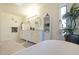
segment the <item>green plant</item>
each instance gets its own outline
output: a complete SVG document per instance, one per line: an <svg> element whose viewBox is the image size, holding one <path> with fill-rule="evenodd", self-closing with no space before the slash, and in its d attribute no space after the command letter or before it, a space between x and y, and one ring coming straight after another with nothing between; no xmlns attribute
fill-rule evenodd
<svg viewBox="0 0 79 59"><path fill-rule="evenodd" d="M77 29L76 26L76 19L78 19L79 13L79 5L76 3L74 3L71 7L70 11L65 14L64 13L63 19L65 19L69 22L69 26L68 24L67 26L64 30L64 32L68 33L72 33Z"/></svg>

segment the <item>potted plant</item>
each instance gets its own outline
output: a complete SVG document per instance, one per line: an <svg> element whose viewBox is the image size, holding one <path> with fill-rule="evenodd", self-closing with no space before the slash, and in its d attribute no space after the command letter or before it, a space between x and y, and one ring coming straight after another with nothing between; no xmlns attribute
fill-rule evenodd
<svg viewBox="0 0 79 59"><path fill-rule="evenodd" d="M77 30L76 25L76 19L78 19L79 15L79 5L76 3L74 3L71 7L70 11L63 15L63 19L66 19L69 24L67 24L66 28L62 29L65 30L63 31L67 33L64 35L66 40L71 39L71 36L76 34L74 34L75 30ZM75 37L75 36L74 35L74 37Z"/></svg>

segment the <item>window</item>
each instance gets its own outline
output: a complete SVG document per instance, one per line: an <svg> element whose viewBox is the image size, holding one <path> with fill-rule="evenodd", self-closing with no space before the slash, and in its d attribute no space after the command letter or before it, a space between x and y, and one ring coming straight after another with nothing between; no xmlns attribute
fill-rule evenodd
<svg viewBox="0 0 79 59"><path fill-rule="evenodd" d="M60 29L62 29L67 28L66 27L66 19L64 19L62 18L64 14L65 14L67 10L67 6L65 4L64 6L60 6L60 16L59 14L60 18ZM64 32L63 34L63 30L62 31L62 35L66 34Z"/></svg>

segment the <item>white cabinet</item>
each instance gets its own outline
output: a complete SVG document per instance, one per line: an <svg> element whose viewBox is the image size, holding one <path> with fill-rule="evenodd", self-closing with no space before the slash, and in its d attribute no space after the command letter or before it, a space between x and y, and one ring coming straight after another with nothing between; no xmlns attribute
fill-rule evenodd
<svg viewBox="0 0 79 59"><path fill-rule="evenodd" d="M44 32L44 40L50 40L51 38L50 37L50 33L48 32Z"/></svg>
<svg viewBox="0 0 79 59"><path fill-rule="evenodd" d="M22 30L20 34L20 38L31 42L36 43L41 42L43 39L42 35L43 37L43 32L41 31L34 31L28 30L30 31L26 30Z"/></svg>
<svg viewBox="0 0 79 59"><path fill-rule="evenodd" d="M30 39L31 41L31 31L25 30L21 30L20 34L20 38L25 40L29 40Z"/></svg>

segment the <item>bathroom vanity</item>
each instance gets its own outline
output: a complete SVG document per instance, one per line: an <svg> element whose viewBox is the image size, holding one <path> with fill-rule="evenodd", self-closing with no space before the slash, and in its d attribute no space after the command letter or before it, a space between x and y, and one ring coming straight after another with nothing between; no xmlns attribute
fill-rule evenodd
<svg viewBox="0 0 79 59"><path fill-rule="evenodd" d="M20 38L25 40L28 41L35 43L37 43L43 41L43 32L39 30L31 31L33 30L22 30L20 34Z"/></svg>

